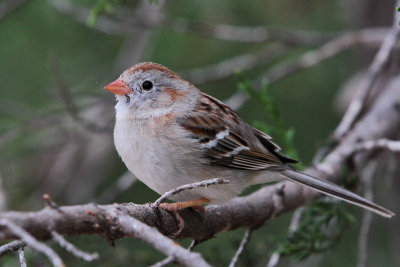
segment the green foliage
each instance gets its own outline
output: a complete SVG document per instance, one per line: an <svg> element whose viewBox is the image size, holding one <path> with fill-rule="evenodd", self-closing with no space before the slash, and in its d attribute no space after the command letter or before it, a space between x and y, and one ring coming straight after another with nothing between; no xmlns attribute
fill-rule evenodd
<svg viewBox="0 0 400 267"><path fill-rule="evenodd" d="M119 4L123 1L121 0L98 0L91 10L90 14L87 21L88 25L92 26L96 23L98 16L102 14L103 13L110 13L114 10L114 6L117 4Z"/></svg>
<svg viewBox="0 0 400 267"><path fill-rule="evenodd" d="M285 128L280 116L279 111L275 99L270 95L269 91L268 82L265 80L263 80L260 91L256 90L250 81L246 78L244 74L238 71L236 74L239 80L238 87L241 90L247 93L261 104L266 114L272 123L270 124L260 121L256 121L253 123L255 127L280 139L285 149L288 156L293 158L298 159L298 154L294 144L295 129L291 127ZM303 170L304 166L299 163L298 167Z"/></svg>
<svg viewBox="0 0 400 267"><path fill-rule="evenodd" d="M290 256L298 261L303 260L311 255L311 254L325 252L333 246L338 243L342 234L347 226L355 221L354 217L348 212L342 203L335 200L329 200L325 199L316 202L312 204L302 212L300 222L297 228L294 232L288 234L284 240L280 242L278 250L281 255Z"/></svg>
<svg viewBox="0 0 400 267"><path fill-rule="evenodd" d="M397 11L400 12L400 7L397 7ZM400 22L399 20L399 24L400 26Z"/></svg>

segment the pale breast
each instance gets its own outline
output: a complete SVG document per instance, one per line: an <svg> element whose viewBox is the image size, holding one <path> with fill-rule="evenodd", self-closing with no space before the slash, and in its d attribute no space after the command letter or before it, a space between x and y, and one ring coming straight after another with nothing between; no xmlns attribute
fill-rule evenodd
<svg viewBox="0 0 400 267"><path fill-rule="evenodd" d="M217 178L229 179L231 182L226 185L217 185L206 188L187 190L173 197L172 200L181 201L200 198L207 198L214 203L221 203L237 195L241 190L245 188L248 182L243 178L244 172L232 170L227 171L224 167L217 167L207 164L206 160L201 154L200 150L196 150L196 140L189 138L184 130L178 127L170 127L154 121L126 120L119 119L116 123L114 131L114 140L116 148L123 161L129 170L140 180L153 190L160 194L182 185L197 182L204 179Z"/></svg>
<svg viewBox="0 0 400 267"><path fill-rule="evenodd" d="M163 156L156 145L155 133L142 125L139 121L125 120L117 120L114 132L114 140L116 148L120 156L127 167L137 178L154 190L158 192L162 189L163 185L160 179L160 167L161 159Z"/></svg>
<svg viewBox="0 0 400 267"><path fill-rule="evenodd" d="M184 184L195 182L199 178L196 178L196 168L186 168L187 165L185 161L190 161L190 157L191 149L189 143L186 147L183 143L177 143L176 139L182 134L167 125L163 125L153 120L130 120L117 120L114 132L114 140L116 148L120 156L127 167L136 177L152 189L160 194ZM192 162L193 167L200 163Z"/></svg>

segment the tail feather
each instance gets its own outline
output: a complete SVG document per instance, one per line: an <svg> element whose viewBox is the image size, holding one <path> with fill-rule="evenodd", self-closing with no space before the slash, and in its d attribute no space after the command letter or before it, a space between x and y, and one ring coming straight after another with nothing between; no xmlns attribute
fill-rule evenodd
<svg viewBox="0 0 400 267"><path fill-rule="evenodd" d="M308 186L322 193L345 201L369 210L378 214L384 217L390 218L395 215L393 212L378 205L362 197L326 180L320 179L298 171L288 169L281 172L285 177L290 180L297 183Z"/></svg>

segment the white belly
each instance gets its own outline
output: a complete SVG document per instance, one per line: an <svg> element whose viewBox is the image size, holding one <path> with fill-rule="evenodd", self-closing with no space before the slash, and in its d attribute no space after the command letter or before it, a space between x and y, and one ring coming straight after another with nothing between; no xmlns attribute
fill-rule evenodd
<svg viewBox="0 0 400 267"><path fill-rule="evenodd" d="M114 140L116 148L120 156L127 167L136 177L152 189L161 194L170 189L171 183L170 178L165 177L165 169L163 166L168 162L162 162L161 159L168 160L162 148L157 145L157 133L143 130L143 129L148 127L142 127L138 124L127 121L117 121L114 131Z"/></svg>
<svg viewBox="0 0 400 267"><path fill-rule="evenodd" d="M217 178L229 179L231 183L222 185L214 185L209 187L187 190L172 197L173 200L182 201L200 198L207 198L213 203L220 203L234 197L250 183L250 179L245 177L249 174L236 170L227 170L223 168L209 166L205 168L201 157L192 155L193 148L190 144L182 145L181 141L178 142L174 139L165 139L165 132L161 135L151 123L144 128L140 121L128 120L117 120L114 132L114 140L116 148L123 161L129 170L140 180L153 190L160 194L182 185L196 182L204 179ZM169 133L173 136L182 135L178 140L184 140L183 133L177 132ZM163 128L164 131L172 130Z"/></svg>

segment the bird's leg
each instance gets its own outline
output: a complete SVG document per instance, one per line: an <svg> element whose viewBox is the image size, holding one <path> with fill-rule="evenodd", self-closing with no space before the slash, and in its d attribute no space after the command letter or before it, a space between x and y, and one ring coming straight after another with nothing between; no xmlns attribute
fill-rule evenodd
<svg viewBox="0 0 400 267"><path fill-rule="evenodd" d="M180 210L185 208L192 207L201 207L201 205L210 203L210 200L206 198L202 198L198 199L192 200L187 201L171 203L162 203L158 206L161 208L172 212Z"/></svg>
<svg viewBox="0 0 400 267"><path fill-rule="evenodd" d="M200 205L202 205L210 203L210 200L206 198L202 198L198 199L186 201L173 203L160 203L159 208L166 210L172 213L175 217L178 223L179 230L173 235L177 236L181 233L184 227L184 221L182 217L180 216L179 211L180 210L190 207L201 212L199 213L206 214L203 206Z"/></svg>

